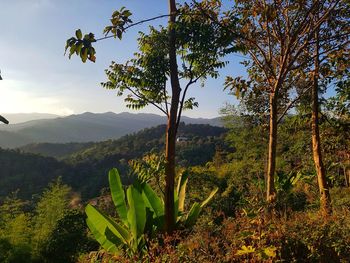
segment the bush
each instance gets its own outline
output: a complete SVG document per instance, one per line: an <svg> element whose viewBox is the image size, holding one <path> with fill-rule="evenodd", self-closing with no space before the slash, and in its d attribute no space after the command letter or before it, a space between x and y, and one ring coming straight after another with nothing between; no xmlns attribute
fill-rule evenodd
<svg viewBox="0 0 350 263"><path fill-rule="evenodd" d="M63 263L76 262L79 254L90 250L98 247L96 243L91 240L87 237L87 227L85 221L85 215L81 212L77 210L69 210L62 219L60 219L48 238L46 243L42 251L42 255L46 262L55 263Z"/></svg>
<svg viewBox="0 0 350 263"><path fill-rule="evenodd" d="M17 245L13 245L6 239L0 239L0 262L5 263L27 263L31 256L31 251L29 246L23 244Z"/></svg>
<svg viewBox="0 0 350 263"><path fill-rule="evenodd" d="M210 217L202 217L193 230L178 232L172 237L160 236L150 242L148 253L140 258L136 257L131 259L122 257L115 258L99 253L99 262L106 262L107 258L112 262L240 262L324 262L350 262L350 225L346 214L339 214L326 220L317 214L302 213L296 213L289 219L267 218L262 214L255 217L243 216L225 219L220 225L215 225Z"/></svg>

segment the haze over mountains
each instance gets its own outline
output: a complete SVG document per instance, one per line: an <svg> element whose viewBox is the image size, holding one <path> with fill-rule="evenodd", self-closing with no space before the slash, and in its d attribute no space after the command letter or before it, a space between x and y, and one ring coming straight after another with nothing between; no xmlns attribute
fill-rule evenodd
<svg viewBox="0 0 350 263"><path fill-rule="evenodd" d="M13 124L21 123L33 120L44 119L52 119L60 117L61 116L53 114L45 113L7 113L3 115L5 115L7 120L9 120L10 123Z"/></svg>
<svg viewBox="0 0 350 263"><path fill-rule="evenodd" d="M110 139L117 139L124 135L138 131L142 129L147 128L166 123L166 117L154 114L141 113L135 114L125 112L117 114L112 112L98 113L86 112L82 114L72 115L65 117L58 117L54 115L47 114L37 115L39 118L28 121L24 122L7 125L0 125L0 147L5 148L14 148L23 146L32 143L43 143L41 142L54 143L87 142L93 142L102 141ZM208 119L202 118L191 118L183 116L181 121L187 124L209 124L213 126L222 126L219 118ZM18 120L30 117L30 115L13 114L13 116L7 117L11 120L16 118Z"/></svg>

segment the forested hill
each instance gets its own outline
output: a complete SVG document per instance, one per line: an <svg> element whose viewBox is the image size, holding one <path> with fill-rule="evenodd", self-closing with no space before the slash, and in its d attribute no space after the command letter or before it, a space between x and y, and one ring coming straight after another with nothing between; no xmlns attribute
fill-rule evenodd
<svg viewBox="0 0 350 263"><path fill-rule="evenodd" d="M91 142L87 142L89 143L36 143L28 144L24 146L18 148L21 152L38 154L44 156L49 157L53 157L57 159L67 158L70 155L79 151L92 147L95 143Z"/></svg>
<svg viewBox="0 0 350 263"><path fill-rule="evenodd" d="M146 129L134 134L127 135L117 140L112 140L88 145L84 145L83 149L62 160L30 153L25 153L18 150L7 150L1 149L0 160L1 171L0 176L0 200L15 190L19 189L18 196L22 198L29 199L35 194L39 193L54 179L61 176L64 182L73 187L74 190L80 192L83 198L90 198L98 195L101 189L108 185L107 178L107 173L110 168L117 167L123 176L124 182L131 179L127 178L128 168L128 161L137 158L141 158L144 154L153 150L158 152L164 148L164 137L165 125L161 125L156 127ZM187 142L178 144L178 159L179 163L193 165L204 164L212 159L218 146L219 148L223 143L222 137L225 133L226 129L219 127L214 127L209 125L191 124L188 125L180 124L179 134L188 138ZM80 144L44 144L41 148L39 143L34 149L45 149L46 153L57 154L71 150L75 147L79 150L83 146Z"/></svg>
<svg viewBox="0 0 350 263"><path fill-rule="evenodd" d="M141 156L145 153L151 151L158 151L164 147L166 125L160 125L153 128L147 128L137 133L124 136L117 140L111 140L94 144L93 146L73 154L67 160L74 163L84 162L87 160L101 160L112 157L114 155L130 153L137 157ZM179 127L179 137L184 136L188 139L188 143L179 144L178 147L180 150L186 148L186 146L197 147L196 151L198 156L202 153L199 147L202 147L204 143L209 141L214 142L214 138L218 138L226 132L226 128L212 126L203 124L187 124L181 123Z"/></svg>
<svg viewBox="0 0 350 263"><path fill-rule="evenodd" d="M112 139L117 139L125 135L158 125L166 123L166 117L154 114L147 114L143 113L135 114L125 112L117 114L112 112L98 113L84 112L86 113L51 119L42 119L32 120L27 122L0 126L0 147L5 148L14 148L21 147L27 144L40 143L51 143L92 142L97 142ZM216 126L222 126L221 122L219 118L208 119L202 118L191 118L183 116L182 119L186 124L208 124Z"/></svg>

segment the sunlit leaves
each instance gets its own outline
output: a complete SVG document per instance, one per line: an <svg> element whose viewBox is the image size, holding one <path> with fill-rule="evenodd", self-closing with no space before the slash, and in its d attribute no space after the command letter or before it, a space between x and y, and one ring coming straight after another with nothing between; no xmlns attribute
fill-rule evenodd
<svg viewBox="0 0 350 263"><path fill-rule="evenodd" d="M76 33L76 38L79 40L83 39L82 38L82 33L80 29L76 30L76 31L75 35Z"/></svg>
<svg viewBox="0 0 350 263"><path fill-rule="evenodd" d="M228 63L220 60L225 54L237 51L236 47L231 45L232 43L232 34L228 34L228 32L217 24L212 22L211 17L216 17L219 12L220 4L216 0L198 4L199 6L186 4L179 9L180 14L176 25L178 46L178 52L179 56L182 60L182 72L180 73L181 77L196 79L202 75L204 77L209 76L213 78L217 78L218 74L217 70L225 66ZM203 12L208 12L207 14L203 15Z"/></svg>
<svg viewBox="0 0 350 263"><path fill-rule="evenodd" d="M95 62L97 57L95 56L96 52L92 44L97 41L93 33L85 34L83 38L82 30L78 29L75 33L75 37L70 37L66 42L65 51L64 55L68 52L69 59L70 57L75 54L81 58L84 63L88 60ZM103 32L106 36L111 32L115 39L117 36L120 40L122 37L122 35L126 28L132 21L129 17L133 14L123 6L119 11L115 11L112 15L111 21L112 25L105 27Z"/></svg>
<svg viewBox="0 0 350 263"><path fill-rule="evenodd" d="M198 102L196 102L194 97L192 97L188 98L184 103L183 108L185 110L191 110L196 107L196 109L199 105Z"/></svg>
<svg viewBox="0 0 350 263"><path fill-rule="evenodd" d="M248 81L244 79L241 78L243 77L235 77L237 78L230 77L226 77L224 85L225 89L229 89L237 98L243 97L245 94L250 88L252 81Z"/></svg>
<svg viewBox="0 0 350 263"><path fill-rule="evenodd" d="M77 36L71 38L66 41L65 52L64 54L69 53L68 57L71 58L72 55L75 54L80 57L83 62L85 63L88 59L93 62L95 62L96 58L95 56L96 52L93 46L92 47L92 43L96 42L96 40L93 33L85 34L82 38L82 33L80 29L77 29L75 35Z"/></svg>
<svg viewBox="0 0 350 263"><path fill-rule="evenodd" d="M140 33L140 36L138 40L140 52L134 53L135 57L124 64L120 64L113 62L107 70L105 71L108 79L106 83L101 83L104 88L117 90L117 95L121 96L126 93L125 101L127 107L136 110L140 109L146 106L150 103L155 104L160 104L164 102L168 96L165 90L165 86L169 69L168 61L167 34L166 30L162 29L159 31L151 28L151 32L147 35Z"/></svg>
<svg viewBox="0 0 350 263"><path fill-rule="evenodd" d="M125 29L128 25L132 23L132 21L129 17L133 14L128 10L124 8L126 7L122 7L119 11L114 11L110 20L112 25L108 26L106 26L103 32L106 36L110 33L112 33L113 37L116 38L122 39L122 34L124 33Z"/></svg>
<svg viewBox="0 0 350 263"><path fill-rule="evenodd" d="M255 252L255 248L251 246L247 246L243 245L241 248L241 249L238 250L235 255L239 255L238 256L250 254Z"/></svg>

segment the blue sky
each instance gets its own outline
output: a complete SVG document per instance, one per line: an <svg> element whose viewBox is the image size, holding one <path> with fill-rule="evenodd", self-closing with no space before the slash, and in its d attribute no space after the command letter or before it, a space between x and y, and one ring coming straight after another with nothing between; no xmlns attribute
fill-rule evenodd
<svg viewBox="0 0 350 263"><path fill-rule="evenodd" d="M128 31L122 41L110 39L96 43L97 59L96 63L82 63L77 56L69 60L67 56L63 56L66 39L74 35L75 30L79 28L85 33L90 32L96 33L96 37L101 37L104 26L108 25L112 11L126 5L133 13L133 20L135 21L167 13L167 1L163 0L140 1L136 0L0 0L0 22L1 30L0 53L0 67L3 79L0 83L1 98L0 113L35 112L43 112L64 115L81 113L86 111L95 112L102 112L111 111L116 112L129 111L124 105L123 98L115 96L115 91L109 91L102 88L99 83L105 80L104 70L112 60L122 62L131 57L137 46L136 40L137 32L147 30L147 24ZM236 103L235 98L223 90L223 80L225 75L244 75L244 69L239 63L239 57L232 56L228 67L221 72L222 78L215 80L208 80L205 87L193 86L188 96L195 96L199 104L199 108L192 111L186 111L185 115L195 117L216 117L220 108L227 102ZM141 112L161 113L150 106L146 108ZM155 22L155 25L166 23L166 18Z"/></svg>

